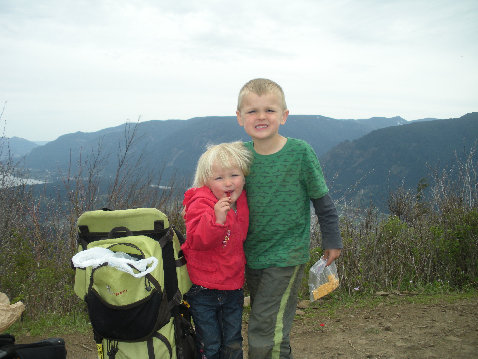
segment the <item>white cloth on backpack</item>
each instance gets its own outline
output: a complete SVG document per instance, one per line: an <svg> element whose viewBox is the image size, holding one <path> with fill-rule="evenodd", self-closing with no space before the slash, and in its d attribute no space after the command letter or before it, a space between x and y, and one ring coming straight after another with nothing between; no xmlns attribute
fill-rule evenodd
<svg viewBox="0 0 478 359"><path fill-rule="evenodd" d="M98 247L94 247L75 254L72 258L73 267L85 268L90 266L94 268L104 264L125 272L137 278L143 277L154 270L158 263L158 259L154 257L150 257L138 260L123 252L114 252L106 248ZM138 272L139 273L134 272L133 268Z"/></svg>

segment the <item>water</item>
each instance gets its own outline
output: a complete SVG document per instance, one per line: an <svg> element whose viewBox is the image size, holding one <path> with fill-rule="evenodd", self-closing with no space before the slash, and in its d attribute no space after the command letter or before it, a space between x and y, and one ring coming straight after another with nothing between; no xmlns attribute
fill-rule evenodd
<svg viewBox="0 0 478 359"><path fill-rule="evenodd" d="M21 178L10 175L0 175L0 188L6 188L13 187L25 184L26 185L43 184L46 182L38 180L34 179L29 179Z"/></svg>

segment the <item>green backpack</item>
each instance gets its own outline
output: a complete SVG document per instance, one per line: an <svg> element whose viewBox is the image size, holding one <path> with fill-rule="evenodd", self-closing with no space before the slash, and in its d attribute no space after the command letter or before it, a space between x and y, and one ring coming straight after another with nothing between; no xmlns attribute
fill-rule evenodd
<svg viewBox="0 0 478 359"><path fill-rule="evenodd" d="M86 302L100 359L104 357L105 352L109 358L149 358L193 359L197 357L194 341L195 337L190 313L187 304L182 299L183 294L190 290L191 284L180 247L185 238L170 225L166 215L155 208L141 208L115 211L105 210L85 212L78 218L78 252L72 259L72 264L75 268L74 292Z"/></svg>

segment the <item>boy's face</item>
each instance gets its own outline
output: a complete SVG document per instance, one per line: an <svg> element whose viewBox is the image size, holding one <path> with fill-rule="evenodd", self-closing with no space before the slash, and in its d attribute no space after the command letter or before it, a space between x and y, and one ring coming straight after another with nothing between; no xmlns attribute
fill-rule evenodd
<svg viewBox="0 0 478 359"><path fill-rule="evenodd" d="M225 197L231 197L231 203L235 203L241 194L245 183L245 178L241 169L237 167L227 168L223 168L214 164L212 168L212 175L209 179L206 184L211 190L218 200Z"/></svg>
<svg viewBox="0 0 478 359"><path fill-rule="evenodd" d="M254 140L264 140L275 137L278 134L279 126L285 124L289 111L283 109L282 103L280 97L274 93L265 94L261 96L254 93L248 93L243 98L241 108L236 113L238 122L240 126L243 126L247 134Z"/></svg>

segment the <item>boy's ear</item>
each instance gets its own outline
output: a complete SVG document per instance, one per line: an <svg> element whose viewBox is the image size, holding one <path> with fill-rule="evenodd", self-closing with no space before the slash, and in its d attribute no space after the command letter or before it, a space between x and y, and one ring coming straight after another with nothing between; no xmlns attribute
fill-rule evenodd
<svg viewBox="0 0 478 359"><path fill-rule="evenodd" d="M289 110L285 110L282 115L282 118L280 123L282 124L280 125L284 125L286 122L289 114Z"/></svg>
<svg viewBox="0 0 478 359"><path fill-rule="evenodd" d="M236 110L237 121L239 125L243 127L244 124L239 110L237 112Z"/></svg>

